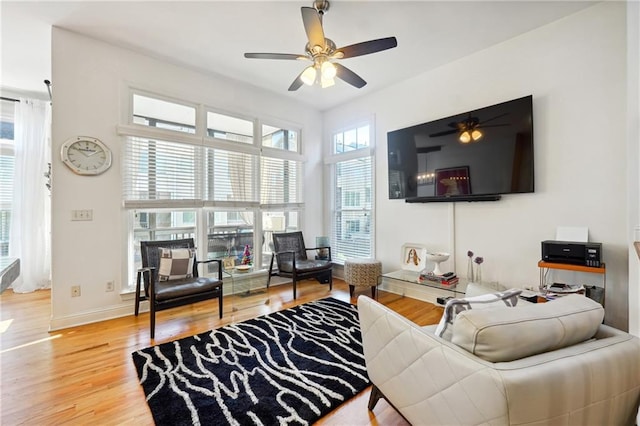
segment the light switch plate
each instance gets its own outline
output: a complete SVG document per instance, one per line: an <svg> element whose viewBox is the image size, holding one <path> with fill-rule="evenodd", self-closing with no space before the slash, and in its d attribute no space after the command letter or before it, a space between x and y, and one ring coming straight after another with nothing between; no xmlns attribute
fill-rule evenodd
<svg viewBox="0 0 640 426"><path fill-rule="evenodd" d="M93 217L93 210L91 209L86 209L84 210L72 210L72 221L92 221Z"/></svg>

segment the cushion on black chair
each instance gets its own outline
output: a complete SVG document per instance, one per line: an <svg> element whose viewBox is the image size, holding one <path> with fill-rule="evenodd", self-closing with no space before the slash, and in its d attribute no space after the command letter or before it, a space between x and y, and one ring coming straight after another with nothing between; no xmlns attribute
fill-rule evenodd
<svg viewBox="0 0 640 426"><path fill-rule="evenodd" d="M195 249L191 248L168 248L160 247L159 252L160 258L159 262L158 275L159 281L166 281L193 277L193 269L195 258Z"/></svg>
<svg viewBox="0 0 640 426"><path fill-rule="evenodd" d="M178 280L173 280L169 282L165 281L159 281L156 285L156 292L155 296L157 301L159 302L186 296L194 295L209 291L213 291L221 287L221 282L212 280L206 277L194 277Z"/></svg>

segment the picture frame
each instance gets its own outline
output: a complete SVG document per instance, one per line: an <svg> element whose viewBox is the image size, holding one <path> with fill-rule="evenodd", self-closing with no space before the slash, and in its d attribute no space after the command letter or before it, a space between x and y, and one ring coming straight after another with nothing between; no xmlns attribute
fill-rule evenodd
<svg viewBox="0 0 640 426"><path fill-rule="evenodd" d="M405 243L402 247L401 255L402 269L405 270L417 272L421 272L426 266L426 259L427 249L425 245L413 243Z"/></svg>
<svg viewBox="0 0 640 426"><path fill-rule="evenodd" d="M222 259L223 269L227 271L232 270L235 268L235 257L225 257L223 258Z"/></svg>
<svg viewBox="0 0 640 426"><path fill-rule="evenodd" d="M445 168L435 170L435 196L446 196L469 195L471 194L470 176L469 171L469 166L461 166L457 167Z"/></svg>

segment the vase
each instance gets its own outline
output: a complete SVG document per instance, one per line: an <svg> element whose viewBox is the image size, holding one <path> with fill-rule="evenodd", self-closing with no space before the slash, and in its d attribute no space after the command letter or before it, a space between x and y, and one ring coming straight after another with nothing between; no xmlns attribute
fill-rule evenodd
<svg viewBox="0 0 640 426"><path fill-rule="evenodd" d="M316 238L316 247L318 248L316 251L316 259L325 260L329 259L329 251L328 247L330 246L330 240L328 236L321 236Z"/></svg>
<svg viewBox="0 0 640 426"><path fill-rule="evenodd" d="M475 277L475 281L473 282L479 283L483 282L482 281L481 264L477 264L476 268Z"/></svg>
<svg viewBox="0 0 640 426"><path fill-rule="evenodd" d="M470 282L474 282L474 277L473 262L471 257L469 257L468 264L467 276L467 280Z"/></svg>

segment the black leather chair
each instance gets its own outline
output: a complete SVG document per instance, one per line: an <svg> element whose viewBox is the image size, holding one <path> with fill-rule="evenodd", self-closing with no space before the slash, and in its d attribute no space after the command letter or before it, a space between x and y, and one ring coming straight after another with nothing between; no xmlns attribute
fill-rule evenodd
<svg viewBox="0 0 640 426"><path fill-rule="evenodd" d="M161 248L176 249L195 249L193 238L185 239L161 241L144 241L140 242L142 261L142 268L138 270L136 287L135 310L135 315L138 315L140 301L149 300L150 306L150 335L153 340L155 333L155 313L159 311L215 298L219 299L219 318L223 317L223 300L222 261L218 259L214 259L202 261L197 261L194 250L192 274L183 278L167 279L160 280L159 273ZM198 264L218 262L218 270L217 279L198 276ZM144 295L141 295L141 281L144 281Z"/></svg>
<svg viewBox="0 0 640 426"><path fill-rule="evenodd" d="M319 282L324 284L328 283L331 291L332 287L332 272L331 251L331 247L315 247L309 248L305 247L303 235L300 231L285 233L275 233L272 235L273 241L273 251L270 263L267 286L269 287L271 277L276 275L293 279L293 296L295 300L297 296L296 287L297 281L305 279L315 278ZM318 249L328 249L328 259L309 259L306 252ZM278 268L274 271L274 258Z"/></svg>

